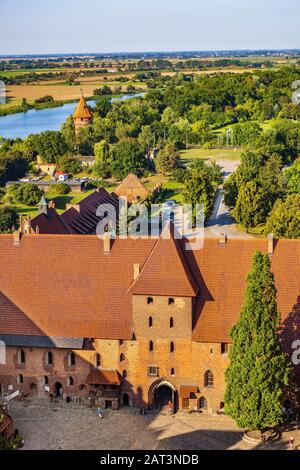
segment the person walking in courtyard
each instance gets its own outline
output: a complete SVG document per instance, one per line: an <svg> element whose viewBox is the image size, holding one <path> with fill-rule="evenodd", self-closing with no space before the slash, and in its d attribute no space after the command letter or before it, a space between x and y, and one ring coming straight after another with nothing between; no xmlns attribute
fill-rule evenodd
<svg viewBox="0 0 300 470"><path fill-rule="evenodd" d="M294 450L294 438L291 436L289 440L290 448L290 450Z"/></svg>

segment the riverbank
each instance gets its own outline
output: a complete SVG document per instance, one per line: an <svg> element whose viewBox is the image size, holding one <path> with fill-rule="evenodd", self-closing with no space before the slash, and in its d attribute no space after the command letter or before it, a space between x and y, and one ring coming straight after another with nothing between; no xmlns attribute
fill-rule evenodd
<svg viewBox="0 0 300 470"><path fill-rule="evenodd" d="M0 137L11 139L21 138L22 139L26 138L29 134L38 134L48 130L53 131L60 130L61 126L69 116L73 114L78 102L78 99L69 101L57 107L39 109L31 109L25 112L11 114L4 116L0 116ZM145 95L142 91L141 93L128 93L109 95L112 101L118 100L122 101ZM96 96L95 99L87 100L89 106L93 106L97 103Z"/></svg>
<svg viewBox="0 0 300 470"><path fill-rule="evenodd" d="M27 103L27 101L25 105L20 105L6 106L8 104L0 105L0 117L16 114L25 113L31 110L38 110L51 109L63 106L63 105L73 103L77 103L79 99L70 99L68 100L56 100L43 103ZM107 95L102 95L86 96L86 99L90 101L92 100L96 102L98 100L104 97L111 98L113 100L120 99L124 96L132 95L133 98L135 94L136 95L140 96L142 92L137 91L133 92L114 93Z"/></svg>

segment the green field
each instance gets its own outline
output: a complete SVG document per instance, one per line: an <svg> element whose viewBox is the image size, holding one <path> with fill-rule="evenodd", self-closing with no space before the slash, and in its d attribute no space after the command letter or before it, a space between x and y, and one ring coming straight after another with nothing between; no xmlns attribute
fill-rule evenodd
<svg viewBox="0 0 300 470"><path fill-rule="evenodd" d="M230 149L210 149L208 150L193 148L189 149L180 151L180 158L183 162L185 164L191 161L196 158L206 159L219 160L240 160L241 154L241 149L234 150Z"/></svg>

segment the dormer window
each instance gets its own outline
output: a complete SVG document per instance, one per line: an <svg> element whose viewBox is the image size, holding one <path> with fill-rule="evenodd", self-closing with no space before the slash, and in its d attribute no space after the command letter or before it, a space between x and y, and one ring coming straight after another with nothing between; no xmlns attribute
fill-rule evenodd
<svg viewBox="0 0 300 470"><path fill-rule="evenodd" d="M147 297L147 302L148 306L149 304L153 304L153 298L151 297Z"/></svg>

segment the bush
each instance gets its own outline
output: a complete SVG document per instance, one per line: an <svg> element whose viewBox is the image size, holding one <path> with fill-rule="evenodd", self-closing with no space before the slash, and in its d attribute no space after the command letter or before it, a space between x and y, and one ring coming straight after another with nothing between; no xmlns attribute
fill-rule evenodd
<svg viewBox="0 0 300 470"><path fill-rule="evenodd" d="M5 208L0 208L0 233L6 233L12 231L13 227L17 227L18 216L15 210L11 209L13 208L3 207Z"/></svg>
<svg viewBox="0 0 300 470"><path fill-rule="evenodd" d="M70 186L64 183L59 183L55 185L54 186L54 190L55 194L59 195L59 196L68 194L71 191Z"/></svg>
<svg viewBox="0 0 300 470"><path fill-rule="evenodd" d="M174 170L173 175L173 179L178 182L180 183L184 183L186 178L187 178L187 170L183 168L178 168Z"/></svg>

